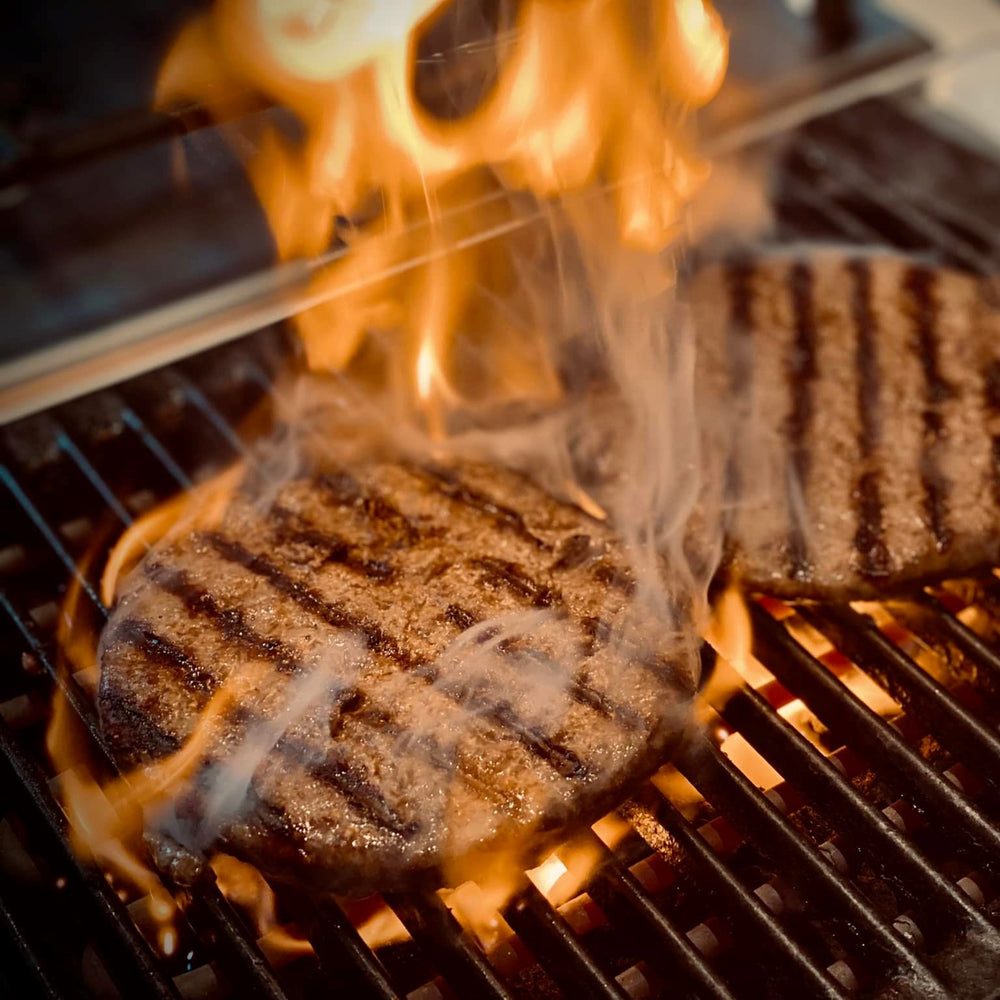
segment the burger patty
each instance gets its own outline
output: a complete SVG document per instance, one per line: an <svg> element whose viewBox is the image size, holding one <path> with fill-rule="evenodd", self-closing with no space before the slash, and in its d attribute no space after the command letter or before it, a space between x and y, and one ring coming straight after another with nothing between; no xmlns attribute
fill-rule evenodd
<svg viewBox="0 0 1000 1000"><path fill-rule="evenodd" d="M380 460L296 477L279 486L237 490L220 522L158 543L126 579L101 640L99 704L103 728L124 766L147 764L179 751L196 751L169 803L147 818L155 834L199 851L225 849L273 877L340 893L404 888L421 878L462 878L462 863L486 851L539 845L566 824L593 821L662 761L681 731L684 705L693 690L696 657L688 617L673 603L659 610L642 600L618 541L606 526L545 493L519 474L474 464L446 467Z"/></svg>
<svg viewBox="0 0 1000 1000"><path fill-rule="evenodd" d="M749 589L794 598L851 599L879 595L1000 562L1000 310L993 287L980 278L890 255L822 251L808 254L746 258L707 268L694 279L691 295L698 340L698 393L711 454L721 457L729 573Z"/></svg>

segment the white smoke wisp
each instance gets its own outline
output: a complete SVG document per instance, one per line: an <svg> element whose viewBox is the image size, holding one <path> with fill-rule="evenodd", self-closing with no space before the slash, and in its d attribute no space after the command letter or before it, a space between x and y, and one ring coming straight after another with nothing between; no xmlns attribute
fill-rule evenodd
<svg viewBox="0 0 1000 1000"><path fill-rule="evenodd" d="M303 664L301 674L289 681L274 673L247 701L246 707L259 712L259 717L247 724L235 739L227 739L215 747L196 783L201 805L197 819L193 821L179 814L177 807L185 799L183 794L173 797L166 809L149 824L190 850L201 855L217 842L219 833L247 814L252 783L258 768L275 750L281 738L318 712L327 717L339 694L350 688L358 676L366 656L364 645L356 636L345 634L342 642L317 650L311 663Z"/></svg>

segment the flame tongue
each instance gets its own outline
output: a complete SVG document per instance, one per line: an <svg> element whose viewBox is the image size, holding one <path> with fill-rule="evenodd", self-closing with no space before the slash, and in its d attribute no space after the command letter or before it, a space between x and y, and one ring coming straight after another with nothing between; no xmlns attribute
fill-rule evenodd
<svg viewBox="0 0 1000 1000"><path fill-rule="evenodd" d="M707 0L530 0L520 5L513 45L501 63L495 86L468 115L453 121L435 117L417 98L416 36L446 5L438 0L221 0L181 36L165 62L157 92L160 103L242 89L266 94L291 109L305 127L305 141L295 141L268 125L249 170L283 258L325 253L336 231L352 245L347 257L316 276L315 305L297 318L311 367L339 371L349 364L371 329L394 330L414 405L427 411L453 406L459 394L448 375L457 332L468 327L484 282L503 269L504 246L474 238L513 221L517 213L497 192L518 188L545 199L602 183L616 203L619 234L626 243L648 250L662 248L675 232L680 212L705 177L705 168L683 145L677 124L684 109L703 104L719 90L729 50L724 28ZM514 363L516 387L503 357L524 351L527 340L509 339L502 319L482 338L492 344L486 367L501 374L489 388L501 398L513 389L528 396L552 393L551 378L531 379L546 332L532 331L533 346ZM379 202L378 218L360 228L338 229L336 219L367 217Z"/></svg>

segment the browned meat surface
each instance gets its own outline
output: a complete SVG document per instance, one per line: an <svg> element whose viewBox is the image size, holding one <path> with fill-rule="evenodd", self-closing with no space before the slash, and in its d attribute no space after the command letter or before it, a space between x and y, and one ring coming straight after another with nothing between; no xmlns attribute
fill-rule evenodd
<svg viewBox="0 0 1000 1000"><path fill-rule="evenodd" d="M789 597L852 598L874 595L1000 563L1000 310L990 285L977 278L888 255L853 256L835 250L800 256L757 257L704 270L691 289L699 342L699 392L715 449L724 456L729 572L750 589Z"/></svg>
<svg viewBox="0 0 1000 1000"><path fill-rule="evenodd" d="M679 611L656 613L639 601L617 541L605 526L546 494L517 474L470 464L444 469L386 461L299 477L257 498L238 493L219 525L157 545L125 582L101 643L100 712L106 733L125 764L139 764L171 754L194 736L203 754L174 809L150 818L154 830L198 850L224 848L278 878L341 892L404 887L426 875L452 877L479 851L543 843L547 832L597 817L661 762L680 731L694 676L690 627Z"/></svg>

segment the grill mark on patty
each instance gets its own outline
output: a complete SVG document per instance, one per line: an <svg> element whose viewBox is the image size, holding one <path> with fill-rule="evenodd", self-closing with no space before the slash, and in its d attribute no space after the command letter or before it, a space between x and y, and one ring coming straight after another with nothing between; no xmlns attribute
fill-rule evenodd
<svg viewBox="0 0 1000 1000"><path fill-rule="evenodd" d="M523 659L533 662L541 662L548 668L565 673L569 682L567 692L574 701L592 710L603 717L614 719L631 728L635 728L642 722L638 714L627 707L619 704L598 689L582 681L579 676L572 676L557 663L540 651L521 645L517 639L503 641L497 645L500 652L514 659ZM480 623L481 619L468 610L453 604L446 610L446 618L463 631ZM581 627L587 632L586 626L581 623Z"/></svg>
<svg viewBox="0 0 1000 1000"><path fill-rule="evenodd" d="M407 839L411 839L421 827L416 820L406 821L389 805L381 791L363 772L346 760L343 754L334 750L322 751L305 742L286 735L277 741L276 749L282 756L304 768L312 777L336 789L349 804L371 821Z"/></svg>
<svg viewBox="0 0 1000 1000"><path fill-rule="evenodd" d="M629 598L634 597L637 587L635 580L631 572L627 569L606 561L602 561L595 566L593 574L595 579L606 586L617 590Z"/></svg>
<svg viewBox="0 0 1000 1000"><path fill-rule="evenodd" d="M539 726L532 726L521 719L509 702L493 700L469 688L453 689L448 694L465 707L513 734L525 748L535 756L549 764L560 776L568 780L588 778L591 774L591 768L571 749L558 742ZM442 685L439 689L447 691L450 686Z"/></svg>
<svg viewBox="0 0 1000 1000"><path fill-rule="evenodd" d="M518 596L528 598L535 607L548 607L560 601L560 595L547 585L537 582L530 577L515 563L493 557L485 556L472 558L469 563L483 572L485 581L495 586L502 586Z"/></svg>
<svg viewBox="0 0 1000 1000"><path fill-rule="evenodd" d="M724 494L727 524L732 522L737 500L743 488L739 460L742 450L739 446L753 375L753 313L755 265L745 258L735 258L726 263L724 275L728 294L729 316L727 339L727 355L729 362L729 386L731 397L736 401L735 416L725 473Z"/></svg>
<svg viewBox="0 0 1000 1000"><path fill-rule="evenodd" d="M151 583L178 598L190 615L205 617L226 640L259 657L273 662L278 670L285 673L294 673L301 669L301 663L294 652L278 639L264 636L252 628L242 613L237 609L221 607L209 592L195 584L185 570L152 561L144 564L144 573Z"/></svg>
<svg viewBox="0 0 1000 1000"><path fill-rule="evenodd" d="M817 374L816 351L816 332L814 312L814 274L808 261L795 261L789 270L787 280L792 307L795 338L787 361L785 377L791 391L792 403L785 427L790 473L787 483L790 522L788 539L790 576L798 580L809 579L810 569L804 527L798 512L805 503L805 495L811 469L811 451L807 439L814 411L813 384Z"/></svg>
<svg viewBox="0 0 1000 1000"><path fill-rule="evenodd" d="M878 410L881 392L881 383L876 344L876 324L872 303L872 276L870 262L864 258L847 261L847 268L852 280L852 312L856 336L855 367L858 383L856 404L860 428L858 441L862 464L862 471L852 492L856 500L855 506L858 524L854 540L854 547L859 559L861 573L869 578L882 578L890 572L889 554L884 538L883 509L877 454L881 438L881 423Z"/></svg>
<svg viewBox="0 0 1000 1000"><path fill-rule="evenodd" d="M528 529L521 513L501 503L492 497L465 482L450 470L438 466L407 463L405 467L420 478L433 484L436 489L451 500L488 516L497 527L509 531L541 550L549 550L551 546Z"/></svg>
<svg viewBox="0 0 1000 1000"><path fill-rule="evenodd" d="M412 545L421 538L421 531L410 519L388 500L370 488L364 486L346 470L337 470L317 477L315 481L322 494L335 506L355 509L367 520L376 522L385 527L391 528L398 536L401 544Z"/></svg>
<svg viewBox="0 0 1000 1000"><path fill-rule="evenodd" d="M275 536L281 545L303 544L321 557L324 563L337 563L352 571L377 582L386 582L395 575L395 567L384 559L369 559L360 554L357 547L341 536L327 531L322 531L288 508L275 504L268 512L267 520L275 525Z"/></svg>
<svg viewBox="0 0 1000 1000"><path fill-rule="evenodd" d="M923 413L924 443L920 459L920 469L927 516L937 551L942 554L950 547L953 535L948 523L948 497L949 485L938 464L937 454L945 432L940 405L953 395L953 389L941 374L937 330L940 306L936 298L937 276L933 269L922 266L912 266L907 269L903 279L903 290L908 298L914 333L912 347L920 360L925 386L925 396Z"/></svg>
<svg viewBox="0 0 1000 1000"><path fill-rule="evenodd" d="M579 533L570 536L561 543L557 560L551 565L551 570L555 572L572 570L580 566L592 558L593 550L593 541L590 535Z"/></svg>
<svg viewBox="0 0 1000 1000"><path fill-rule="evenodd" d="M251 551L238 542L215 532L206 532L200 536L226 561L239 565L266 580L277 591L290 599L304 610L325 622L333 628L351 631L362 635L370 648L393 660L406 670L417 662L417 657L375 623L327 601L311 588L289 576L282 568L266 557Z"/></svg>
<svg viewBox="0 0 1000 1000"><path fill-rule="evenodd" d="M183 680L188 690L211 695L218 687L219 679L209 671L200 666L188 652L156 632L151 623L135 618L127 618L116 625L113 632L113 641L126 643L151 661L174 670Z"/></svg>
<svg viewBox="0 0 1000 1000"><path fill-rule="evenodd" d="M111 721L111 729L120 729L125 747L140 747L140 756L148 756L154 759L162 758L180 749L182 742L175 734L161 727L154 719L150 713L138 705L124 692L118 688L105 685L100 692L106 719Z"/></svg>
<svg viewBox="0 0 1000 1000"><path fill-rule="evenodd" d="M446 620L461 631L465 631L477 624L479 620L473 613L462 607L456 604L452 603L446 609L444 616Z"/></svg>
<svg viewBox="0 0 1000 1000"><path fill-rule="evenodd" d="M265 557L251 552L238 543L210 531L200 536L211 545L222 558L240 565L265 579L276 589L297 603L305 610L335 628L357 631L366 636L372 648L393 660L403 669L432 684L440 680L440 671L432 665L424 663L386 634L378 627L326 602L309 588L288 576L282 569ZM448 685L438 685L440 690L463 707L482 712L485 717L510 730L530 752L546 760L562 774L571 763L574 777L588 769L572 751L554 742L543 732L524 723L507 703L487 702L476 696ZM183 571L177 570L185 577L178 589L186 587L191 593L191 600L200 608L205 601L210 601L216 610L207 616L217 625L224 625L226 613L204 592L192 587ZM264 658L268 655L257 634L253 633L249 640L253 648ZM266 639L263 643L272 643L279 647L283 645L277 640Z"/></svg>

